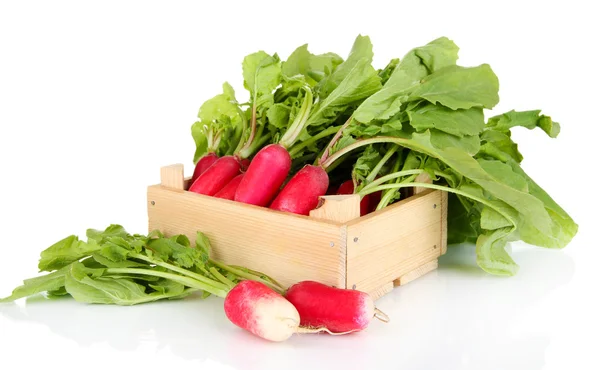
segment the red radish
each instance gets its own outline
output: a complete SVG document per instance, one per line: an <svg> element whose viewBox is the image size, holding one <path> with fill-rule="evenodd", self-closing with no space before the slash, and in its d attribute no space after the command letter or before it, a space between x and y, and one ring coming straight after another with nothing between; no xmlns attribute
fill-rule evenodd
<svg viewBox="0 0 600 370"><path fill-rule="evenodd" d="M291 167L291 158L288 152L282 145L276 144L269 144L259 151L252 160L236 192L234 200L240 202L261 206L265 206L269 204L285 180Z"/></svg>
<svg viewBox="0 0 600 370"><path fill-rule="evenodd" d="M240 173L240 163L238 159L232 156L224 156L216 160L215 163L199 176L197 180L190 186L189 191L201 194L213 196L233 179L237 175Z"/></svg>
<svg viewBox="0 0 600 370"><path fill-rule="evenodd" d="M298 331L300 323L300 315L294 306L281 295L271 289L264 284L253 280L243 280L230 290L224 301L224 308L227 318L235 325L265 339L272 341L284 341Z"/></svg>
<svg viewBox="0 0 600 370"><path fill-rule="evenodd" d="M348 180L341 184L337 191L338 195L350 194L354 194L354 185L353 180ZM371 198L369 193L369 195L363 197L360 203L360 215L362 216L368 213L370 208L370 202Z"/></svg>
<svg viewBox="0 0 600 370"><path fill-rule="evenodd" d="M195 167L194 172L190 181L190 184L193 184L197 178L211 166L218 158L216 154L211 152L205 155L201 158L200 158Z"/></svg>
<svg viewBox="0 0 600 370"><path fill-rule="evenodd" d="M241 181L244 176L244 173L243 173L236 176L224 187L214 195L216 198L220 198L232 200L234 199L235 193Z"/></svg>
<svg viewBox="0 0 600 370"><path fill-rule="evenodd" d="M270 206L271 209L303 215L309 215L309 212L317 207L320 196L325 195L329 186L329 178L327 173L321 166L306 165L293 176L273 201Z"/></svg>
<svg viewBox="0 0 600 370"><path fill-rule="evenodd" d="M381 199L382 193L382 191L377 191L379 192L372 193L368 195L369 199L369 208L367 212L368 213L374 212L376 209Z"/></svg>
<svg viewBox="0 0 600 370"><path fill-rule="evenodd" d="M285 298L292 303L299 312L302 326L313 327L323 327L335 333L358 331L365 329L374 317L380 318L376 314L384 316L383 321L388 321L387 316L375 308L374 302L368 294L357 290L335 288L315 281L303 281L291 286L285 294Z"/></svg>
<svg viewBox="0 0 600 370"><path fill-rule="evenodd" d="M245 172L248 168L251 162L250 159L246 158L241 160L241 170Z"/></svg>

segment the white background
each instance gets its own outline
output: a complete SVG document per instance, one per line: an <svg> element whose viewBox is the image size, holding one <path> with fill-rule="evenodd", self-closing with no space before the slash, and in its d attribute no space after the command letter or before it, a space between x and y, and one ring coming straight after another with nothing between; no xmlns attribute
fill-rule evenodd
<svg viewBox="0 0 600 370"><path fill-rule="evenodd" d="M598 369L598 294L597 181L591 180L598 170L598 23L590 1L547 2L415 1L369 1L336 3L321 1L277 2L104 1L1 1L0 9L0 207L2 238L0 245L0 296L5 296L25 278L36 276L39 252L64 236L119 222L131 232L147 232L146 186L159 182L159 166L184 162L187 176L191 174L194 145L189 131L201 102L220 92L222 82L230 81L242 101L248 96L242 91L241 62L245 55L261 49L286 58L294 48L306 42L313 53L333 51L345 57L357 34L369 35L374 45L376 67L438 37L447 36L460 46L460 65L490 64L499 77L501 102L488 116L510 110L541 109L563 126L558 139L550 139L539 130L514 129L514 135L525 158L522 166L580 224L580 232L566 249L557 251L516 244L511 253L522 268L516 277L500 278L487 275L474 266L473 247L451 248L438 270L378 300L377 305L393 318L389 324L374 322L366 331L349 337L297 336L284 343L267 343L238 330L225 319L220 298L160 303L129 307L79 305L71 300L51 301L36 299L0 306L0 367L19 368L18 362L37 368L143 368L280 369L284 368L409 369Z"/></svg>

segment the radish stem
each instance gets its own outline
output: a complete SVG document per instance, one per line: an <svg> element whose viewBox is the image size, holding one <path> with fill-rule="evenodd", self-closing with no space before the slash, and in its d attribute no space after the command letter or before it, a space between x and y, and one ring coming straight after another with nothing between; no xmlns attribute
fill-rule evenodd
<svg viewBox="0 0 600 370"><path fill-rule="evenodd" d="M191 278L171 273L134 268L108 268L105 273L124 274L132 274L154 276L165 278L178 282L186 286L203 290L215 295L224 298L227 294L230 288L223 289L219 289Z"/></svg>
<svg viewBox="0 0 600 370"><path fill-rule="evenodd" d="M285 289L284 289L268 280L244 271L235 268L219 262L218 261L210 260L211 263L218 267L222 269L230 272L236 275L246 279L261 282L268 286L282 295Z"/></svg>

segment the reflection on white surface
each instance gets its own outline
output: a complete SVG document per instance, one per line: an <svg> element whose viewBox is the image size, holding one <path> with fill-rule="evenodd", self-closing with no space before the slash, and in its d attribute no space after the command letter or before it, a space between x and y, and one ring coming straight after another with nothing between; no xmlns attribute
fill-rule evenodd
<svg viewBox="0 0 600 370"><path fill-rule="evenodd" d="M377 301L377 306L392 318L388 325L375 320L366 331L346 336L311 335L295 336L283 343L269 343L244 332L228 322L222 310L222 299L214 297L204 300L197 298L127 307L78 304L69 298L50 300L39 297L15 304L0 305L0 323L11 322L5 326L10 331L28 330L37 333L29 324L44 325L53 333L48 340L57 335L75 342L82 347L105 344L118 351L135 351L151 343L154 351L168 350L176 357L224 369L280 369L283 363L289 366L335 369L342 363L345 369L523 369L534 370L543 368L548 347L551 342L550 328L530 320L543 298L559 286L570 282L575 270L571 257L563 252L527 247L514 250L512 254L519 264L528 266L511 278L500 278L483 273L475 264L465 265L463 261L474 260L473 246L454 246L440 261L440 268L396 290Z"/></svg>

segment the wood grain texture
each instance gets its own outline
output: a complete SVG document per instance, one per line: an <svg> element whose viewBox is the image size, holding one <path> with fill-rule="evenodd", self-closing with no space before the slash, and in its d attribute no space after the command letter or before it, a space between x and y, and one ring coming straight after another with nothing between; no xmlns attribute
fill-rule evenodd
<svg viewBox="0 0 600 370"><path fill-rule="evenodd" d="M183 164L174 164L167 166L161 167L160 174L161 181L161 185L168 188L178 190L184 190L184 168Z"/></svg>
<svg viewBox="0 0 600 370"><path fill-rule="evenodd" d="M393 282L388 282L375 289L368 292L368 293L374 301L389 293L394 289L394 285Z"/></svg>
<svg viewBox="0 0 600 370"><path fill-rule="evenodd" d="M414 182L425 183L431 184L432 180L428 173L424 172L420 174L415 178ZM423 187L414 187L413 190L413 195L421 193L430 189Z"/></svg>
<svg viewBox="0 0 600 370"><path fill-rule="evenodd" d="M342 224L360 217L360 197L357 193L350 195L338 195L324 196L320 197L320 205L315 209L310 212L310 217L317 219L331 220Z"/></svg>
<svg viewBox="0 0 600 370"><path fill-rule="evenodd" d="M392 282L411 271L437 258L440 254L440 237L442 230L441 222L442 218L441 212L445 208L440 206L443 198L440 190L427 190L398 202L379 213L375 212L370 218L369 215L348 223L347 268L347 286L356 285L356 289L369 292L377 289L388 282Z"/></svg>
<svg viewBox="0 0 600 370"><path fill-rule="evenodd" d="M407 273L403 275L398 279L394 280L394 286L399 286L404 285L434 270L438 268L438 260L436 259L426 263Z"/></svg>
<svg viewBox="0 0 600 370"><path fill-rule="evenodd" d="M441 197L442 195L440 206L441 204L441 224L440 247L440 255L446 254L447 250L447 236L448 230L447 232L448 216L448 192L441 192Z"/></svg>
<svg viewBox="0 0 600 370"><path fill-rule="evenodd" d="M148 187L148 205L149 231L157 228L168 236L181 233L187 235L194 243L197 231L203 231L212 242L212 257L228 264L244 266L251 269L260 271L276 279L285 286L304 280L310 279L338 287L345 287L346 240L344 235L345 227L336 222L324 220L316 220L309 217L280 212L264 208L206 196L186 191L178 191L155 185Z"/></svg>

